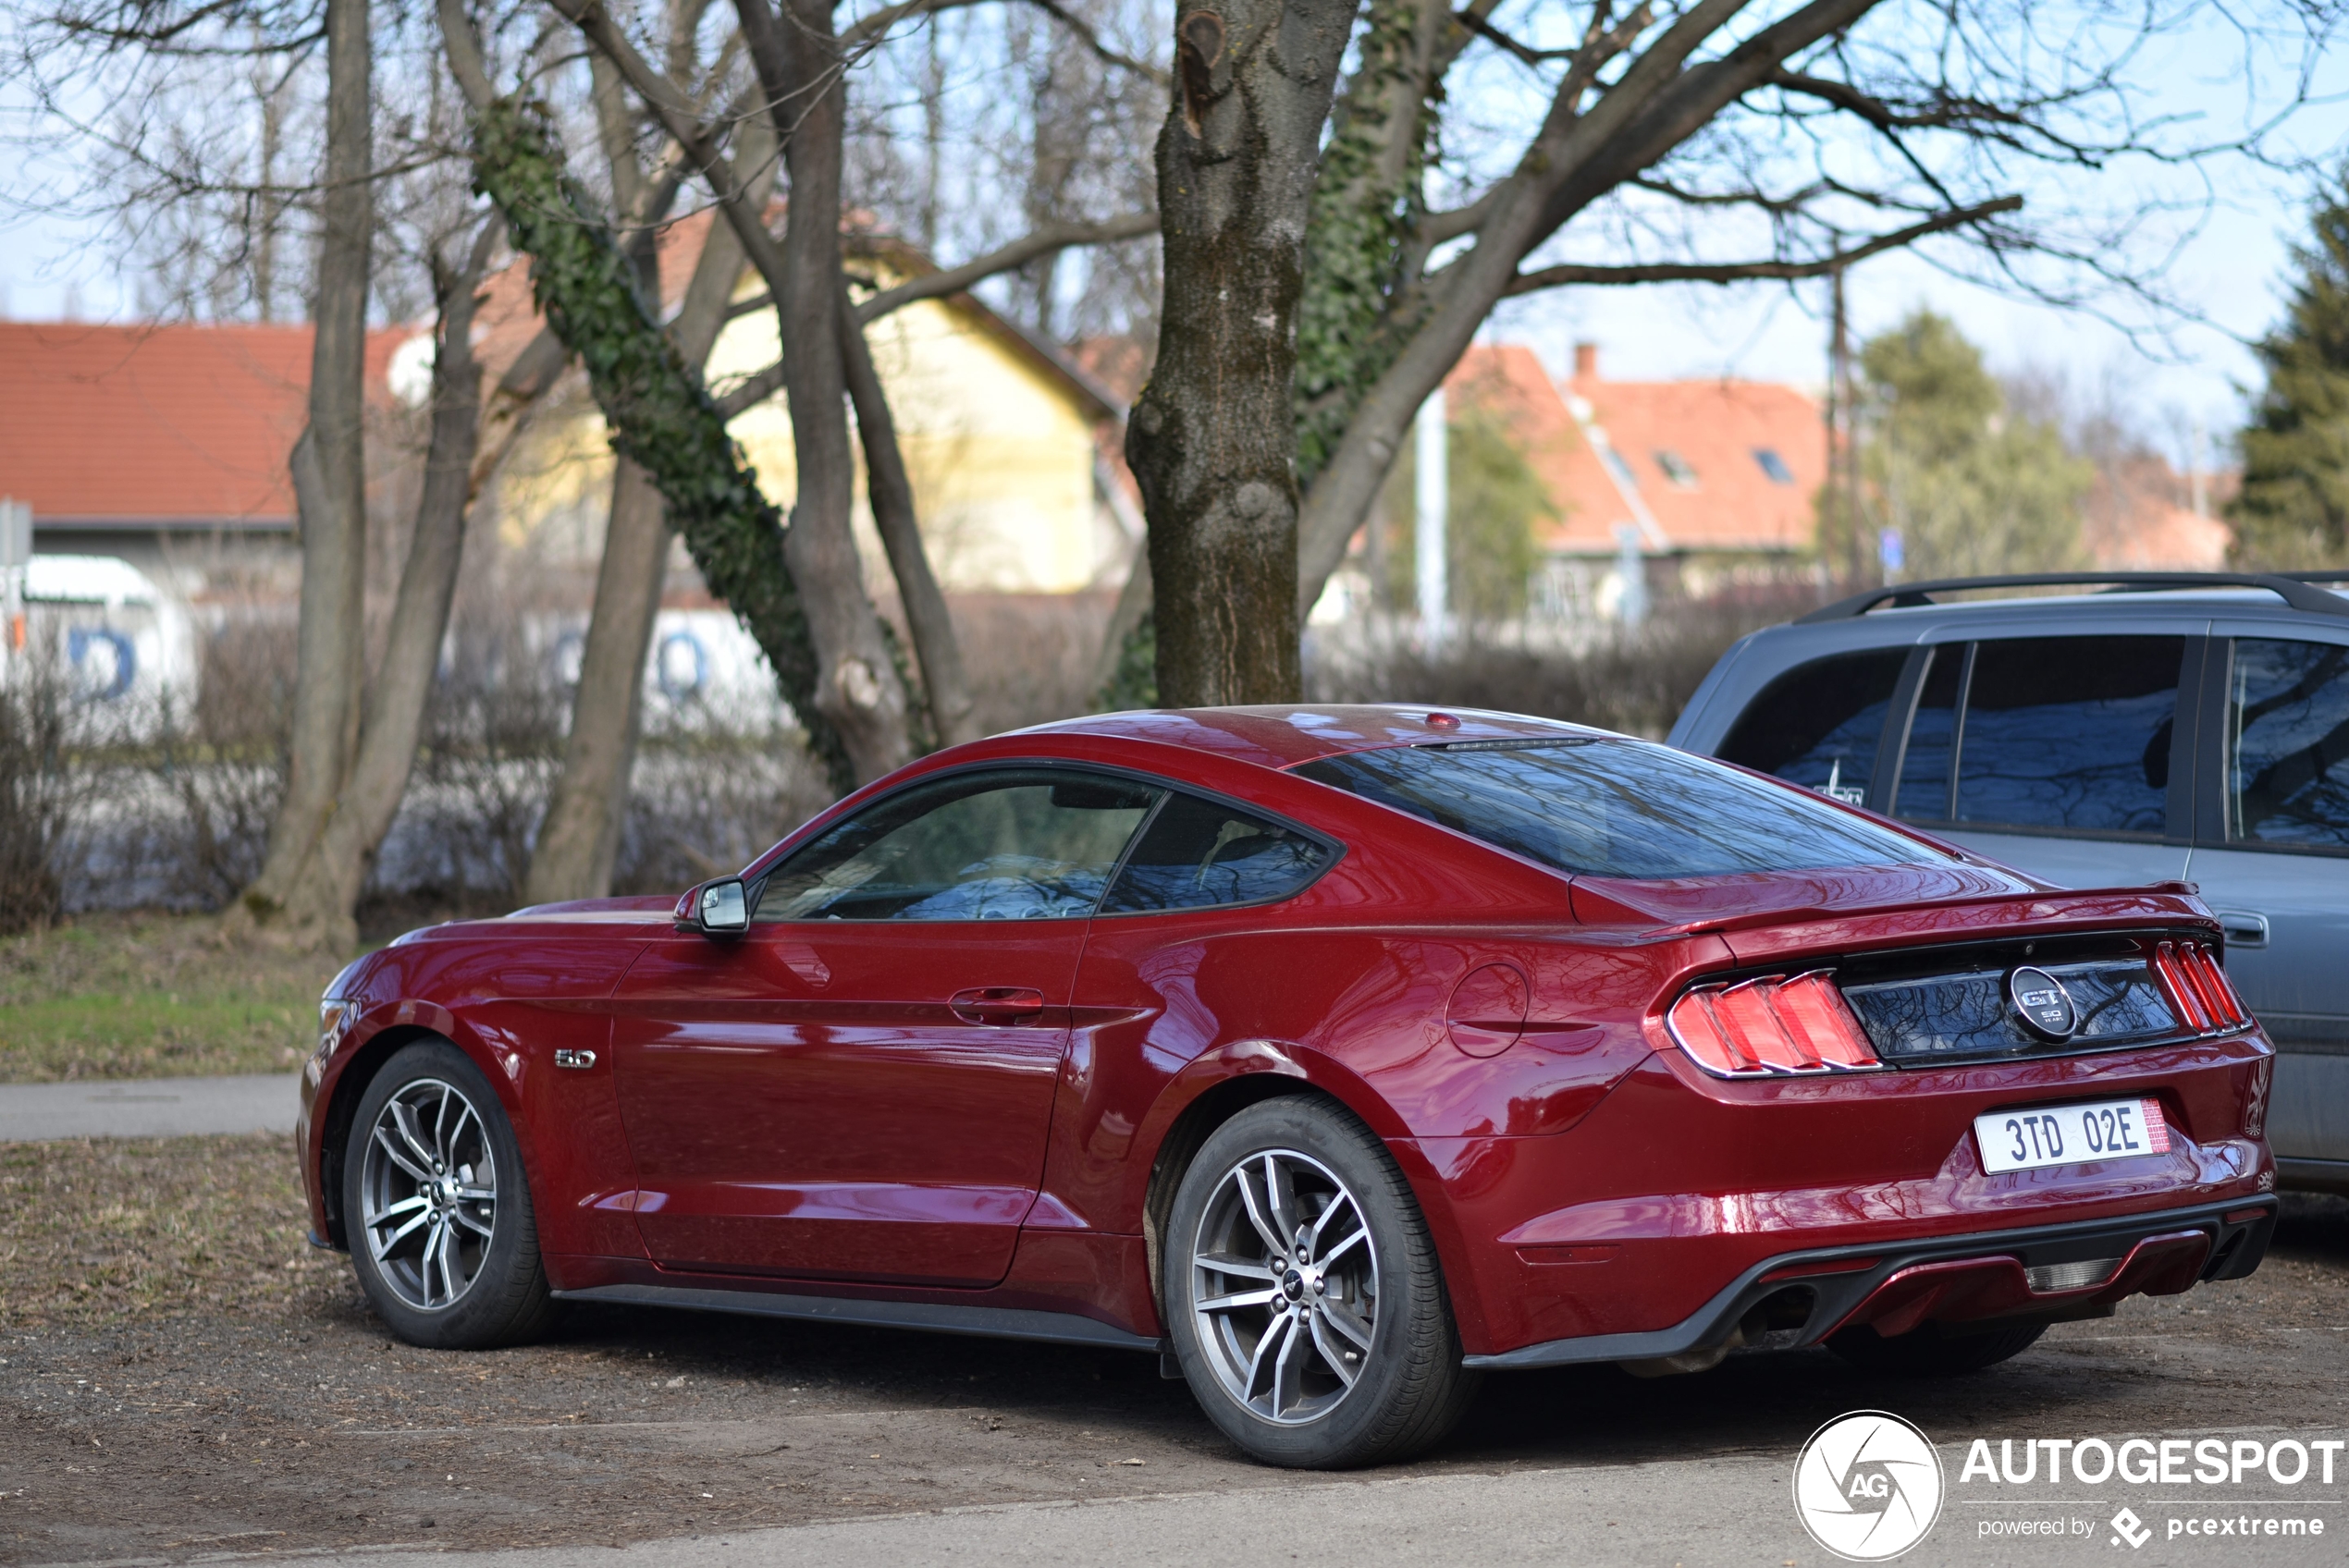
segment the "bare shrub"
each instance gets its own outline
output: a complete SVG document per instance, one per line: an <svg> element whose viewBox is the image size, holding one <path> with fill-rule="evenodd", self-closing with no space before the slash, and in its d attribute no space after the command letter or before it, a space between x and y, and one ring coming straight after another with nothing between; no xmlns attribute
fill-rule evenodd
<svg viewBox="0 0 2349 1568"><path fill-rule="evenodd" d="M1095 668L1103 631L1114 603L1115 594L1087 593L1076 594L975 594L957 595L951 602L982 733L991 734L1091 712L1097 682Z"/></svg>
<svg viewBox="0 0 2349 1568"><path fill-rule="evenodd" d="M0 689L0 934L13 934L47 924L62 911L62 887L55 859L69 827L80 787L69 772L65 750L67 721L65 691L54 669L18 655Z"/></svg>
<svg viewBox="0 0 2349 1568"><path fill-rule="evenodd" d="M1523 713L1661 739L1724 651L1746 633L1816 606L1816 591L1807 586L1789 585L1705 599L1666 600L1644 626L1627 631L1608 627L1576 636L1540 637L1503 629L1470 627L1433 652L1399 633L1372 631L1323 652L1308 668L1309 697L1322 702L1405 702Z"/></svg>
<svg viewBox="0 0 2349 1568"><path fill-rule="evenodd" d="M684 742L648 743L638 754L615 873L616 893L672 892L703 879L738 870L832 801L824 773L812 764L796 732L778 729L732 734L700 734Z"/></svg>

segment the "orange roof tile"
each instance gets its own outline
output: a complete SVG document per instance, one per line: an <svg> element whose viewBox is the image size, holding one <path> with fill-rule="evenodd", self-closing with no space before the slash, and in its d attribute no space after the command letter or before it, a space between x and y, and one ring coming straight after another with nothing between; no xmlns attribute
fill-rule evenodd
<svg viewBox="0 0 2349 1568"><path fill-rule="evenodd" d="M2145 450L2102 465L2084 506L2083 541L2097 568L2116 570L2224 570L2233 535L2228 523L2180 503L2191 499L2192 484L2158 454ZM2206 475L2205 508L2213 508L2232 489L2232 474Z"/></svg>
<svg viewBox="0 0 2349 1568"><path fill-rule="evenodd" d="M307 325L115 325L0 323L0 495L31 503L37 522L223 528L287 527L295 513L286 459L304 423L313 334ZM412 331L399 328L369 335L368 382L380 390L391 352Z"/></svg>
<svg viewBox="0 0 2349 1568"><path fill-rule="evenodd" d="M1578 375L1560 388L1528 348L1503 345L1471 347L1446 382L1453 398L1506 407L1533 467L1547 484L1563 519L1546 529L1541 545L1552 554L1614 554L1618 522L1640 528L1648 551L1791 551L1808 546L1814 534L1813 497L1826 475L1826 446L1820 409L1811 398L1791 386L1727 378L1653 383L1605 382L1596 374L1595 353L1578 350ZM1782 480L1765 466L1765 453L1773 454ZM1595 442L1602 437L1613 461Z"/></svg>

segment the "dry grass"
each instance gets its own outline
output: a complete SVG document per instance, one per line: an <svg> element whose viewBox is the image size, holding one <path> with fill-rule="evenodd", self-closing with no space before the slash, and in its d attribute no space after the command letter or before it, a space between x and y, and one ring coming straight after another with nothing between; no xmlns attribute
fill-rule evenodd
<svg viewBox="0 0 2349 1568"><path fill-rule="evenodd" d="M222 944L204 916L90 915L50 929L0 940L0 1083L243 1073L291 1070L314 1042L317 998L338 963L315 955Z"/></svg>
<svg viewBox="0 0 2349 1568"><path fill-rule="evenodd" d="M280 1133L245 1135L144 1140L98 1140L0 1145L0 1321L15 1327L80 1327L183 1316L275 1316L309 1304L347 1278L338 1256L310 1249L291 1138Z"/></svg>

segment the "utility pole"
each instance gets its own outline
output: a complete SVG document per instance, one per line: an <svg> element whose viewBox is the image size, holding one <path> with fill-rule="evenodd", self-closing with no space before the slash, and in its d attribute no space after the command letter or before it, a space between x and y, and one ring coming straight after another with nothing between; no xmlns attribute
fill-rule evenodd
<svg viewBox="0 0 2349 1568"><path fill-rule="evenodd" d="M32 511L30 504L0 497L0 676L5 676L13 661L27 648L27 633L24 603L24 580L32 557Z"/></svg>
<svg viewBox="0 0 2349 1568"><path fill-rule="evenodd" d="M1440 386L1422 403L1415 422L1415 588L1422 636L1431 651L1445 642L1448 623L1447 523L1448 520L1448 454L1445 394Z"/></svg>
<svg viewBox="0 0 2349 1568"><path fill-rule="evenodd" d="M1829 485L1830 504L1841 520L1850 584L1856 587L1868 581L1873 556L1861 518L1856 410L1853 406L1845 267L1839 266L1830 271L1831 297L1830 373L1828 397Z"/></svg>

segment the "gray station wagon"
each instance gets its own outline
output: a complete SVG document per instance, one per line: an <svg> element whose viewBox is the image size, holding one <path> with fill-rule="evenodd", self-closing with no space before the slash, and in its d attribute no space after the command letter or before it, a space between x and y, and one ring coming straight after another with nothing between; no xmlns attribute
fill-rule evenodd
<svg viewBox="0 0 2349 1568"><path fill-rule="evenodd" d="M2317 584L2348 580L2343 574L2053 574L1901 584L1857 595L1738 642L1713 668L1671 732L1671 743L1768 773L1893 816L2060 886L2085 887L2191 880L2225 925L2225 968L2279 1049L2269 1130L2284 1186L2349 1192L2349 596ZM1937 603L1937 595L1970 590L2099 586L2105 592Z"/></svg>

